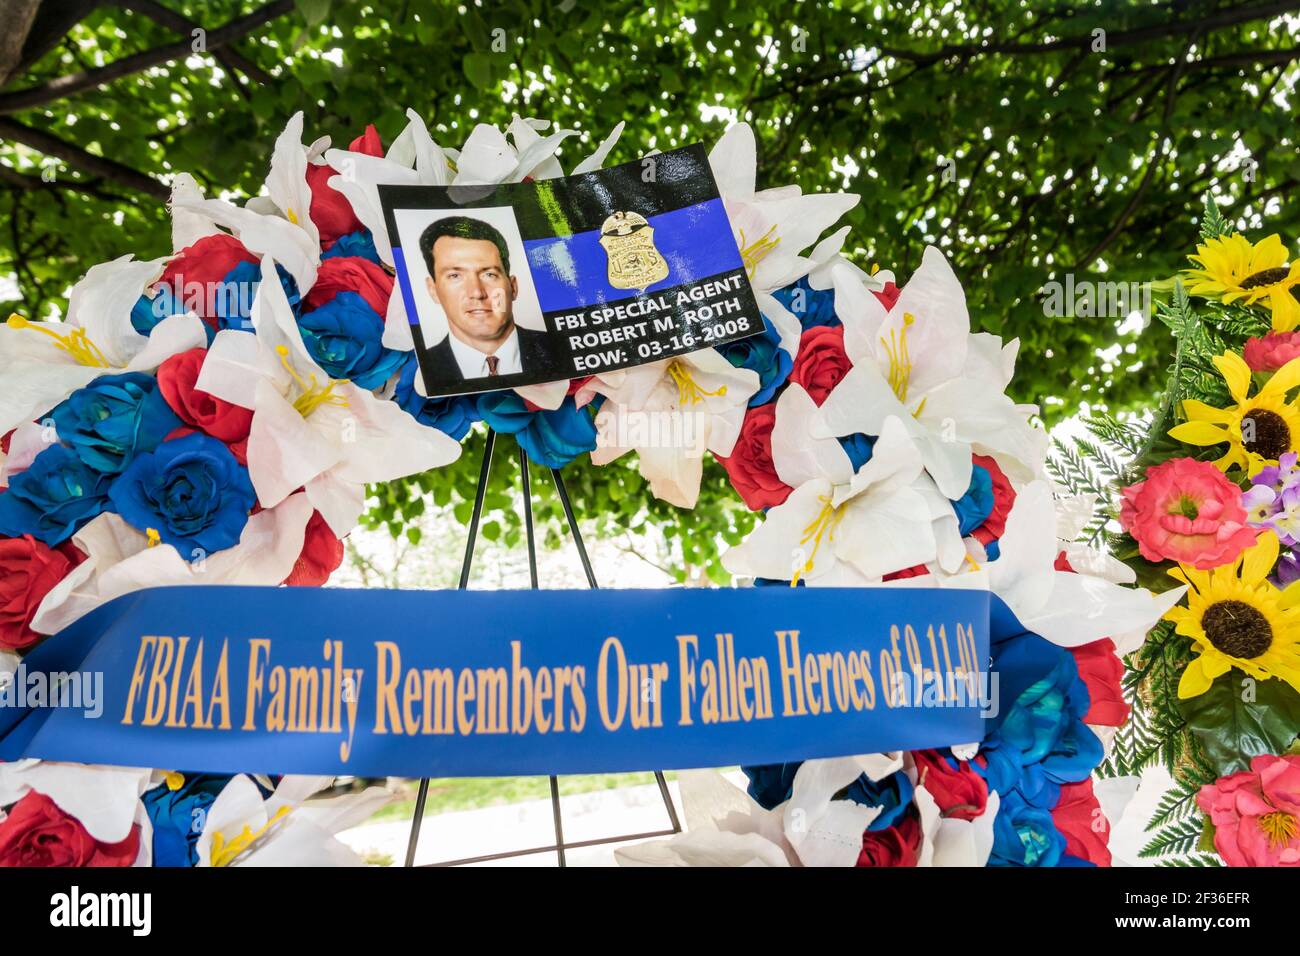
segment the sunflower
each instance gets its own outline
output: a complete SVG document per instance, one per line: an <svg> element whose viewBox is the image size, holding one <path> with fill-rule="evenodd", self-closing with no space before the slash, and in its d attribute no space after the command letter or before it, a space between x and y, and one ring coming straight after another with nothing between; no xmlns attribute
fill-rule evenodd
<svg viewBox="0 0 1300 956"><path fill-rule="evenodd" d="M1191 639L1198 655L1189 662L1180 679L1178 696L1185 699L1199 695L1208 689L1214 680L1234 667L1259 680L1279 678L1300 692L1300 581L1281 591L1267 579L1279 555L1279 539L1271 532L1263 532L1253 546L1243 551L1234 562L1204 572L1183 564L1168 573L1189 586L1187 607L1173 607L1164 617L1176 624L1176 632Z"/></svg>
<svg viewBox="0 0 1300 956"><path fill-rule="evenodd" d="M1279 236L1274 234L1253 245L1241 234L1235 233L1226 237L1211 239L1197 248L1197 254L1190 257L1201 269L1186 270L1191 280L1189 292L1209 298L1218 298L1230 304L1239 300L1247 306L1267 301L1272 313L1272 326L1275 331L1290 331L1300 325L1300 260L1287 265L1288 253Z"/></svg>
<svg viewBox="0 0 1300 956"><path fill-rule="evenodd" d="M1286 399L1286 394L1300 384L1300 358L1294 359L1273 374L1254 396L1250 396L1251 370L1240 355L1228 351L1212 360L1224 378L1235 404L1219 409L1198 400L1186 400L1181 404L1185 421L1169 431L1170 436L1184 443L1201 447L1229 443L1229 449L1214 464L1225 472L1235 465L1252 475L1267 464L1276 464L1281 455L1300 448L1300 407Z"/></svg>

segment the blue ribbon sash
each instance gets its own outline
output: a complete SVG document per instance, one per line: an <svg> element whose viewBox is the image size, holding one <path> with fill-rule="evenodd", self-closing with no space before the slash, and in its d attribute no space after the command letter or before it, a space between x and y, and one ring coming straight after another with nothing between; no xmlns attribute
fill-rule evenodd
<svg viewBox="0 0 1300 956"><path fill-rule="evenodd" d="M975 742L983 738L991 620L1004 610L989 591L915 588L837 589L784 588L563 591L405 591L209 586L155 588L119 597L84 617L31 652L0 698L0 760L41 759L183 770L419 777L566 774L769 763Z"/></svg>

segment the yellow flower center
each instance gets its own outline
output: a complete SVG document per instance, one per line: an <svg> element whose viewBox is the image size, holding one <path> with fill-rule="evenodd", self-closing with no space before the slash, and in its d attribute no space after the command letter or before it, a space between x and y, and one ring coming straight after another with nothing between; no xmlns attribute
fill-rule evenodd
<svg viewBox="0 0 1300 956"><path fill-rule="evenodd" d="M1285 847L1296 835L1298 827L1296 818L1292 814L1282 811L1274 811L1262 815L1257 819L1260 830L1269 840L1273 848Z"/></svg>
<svg viewBox="0 0 1300 956"><path fill-rule="evenodd" d="M48 336L55 341L57 347L68 354L79 364L90 367L109 368L110 364L98 347L90 340L84 329L74 328L69 332L61 334L41 324L34 323L16 313L11 315L7 321L9 327L17 329L29 329Z"/></svg>
<svg viewBox="0 0 1300 956"><path fill-rule="evenodd" d="M822 507L815 519L805 527L803 536L800 541L801 546L812 542L812 549L805 563L794 571L791 581L791 586L796 586L801 576L813 570L817 552L823 540L833 541L833 534L843 515L842 507L835 507L830 496L823 495L819 497Z"/></svg>
<svg viewBox="0 0 1300 956"><path fill-rule="evenodd" d="M172 771L164 772L164 781L167 787L171 791L176 791L182 788L185 782L185 777L180 772Z"/></svg>
<svg viewBox="0 0 1300 956"><path fill-rule="evenodd" d="M712 391L705 390L695 381L688 367L679 362L672 362L668 368L668 374L678 388L679 405L696 405L706 397L722 397L728 392L725 384Z"/></svg>
<svg viewBox="0 0 1300 956"><path fill-rule="evenodd" d="M910 356L907 339L908 331L915 321L915 316L911 313L904 313L902 329L891 330L888 339L882 336L880 340L888 358L887 381L899 401L906 403L913 366ZM912 415L919 415L925 404L924 398Z"/></svg>
<svg viewBox="0 0 1300 956"><path fill-rule="evenodd" d="M156 528L148 527L146 529L147 547L151 548L159 546L161 542L160 534Z"/></svg>
<svg viewBox="0 0 1300 956"><path fill-rule="evenodd" d="M778 246L781 240L779 236L772 238L777 226L774 224L758 239L751 243L746 242L744 229L740 228L740 250L747 274L751 279L756 266Z"/></svg>
<svg viewBox="0 0 1300 956"><path fill-rule="evenodd" d="M268 822L255 833L246 825L240 835L228 842L221 831L214 832L211 848L210 862L213 867L222 867L228 865L252 844L263 836L277 823L292 811L292 806L282 806Z"/></svg>
<svg viewBox="0 0 1300 956"><path fill-rule="evenodd" d="M310 373L308 379L304 379L296 370L288 359L289 349L282 345L275 347L281 363L301 390L301 394L292 402L293 406L304 419L322 405L330 405L338 407L348 407L348 402L345 396L334 394L333 390L338 385L346 384L348 380L329 380L323 386L318 382L314 373Z"/></svg>

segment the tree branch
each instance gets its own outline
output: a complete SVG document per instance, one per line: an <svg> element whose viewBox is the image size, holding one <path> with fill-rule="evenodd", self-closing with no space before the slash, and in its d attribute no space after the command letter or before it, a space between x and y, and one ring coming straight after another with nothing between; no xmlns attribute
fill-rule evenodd
<svg viewBox="0 0 1300 956"><path fill-rule="evenodd" d="M192 36L194 29L201 29L199 24L153 0L115 0L118 6L130 12L144 16L182 36ZM237 51L232 40L227 46L214 52L215 57L232 72L237 71L259 84L268 85L274 83L274 77Z"/></svg>
<svg viewBox="0 0 1300 956"><path fill-rule="evenodd" d="M43 131L32 128L9 118L0 117L0 137L7 138L49 155L60 158L71 165L100 178L117 183L161 200L166 200L171 193L166 185L150 176L110 159L95 155L75 145Z"/></svg>
<svg viewBox="0 0 1300 956"><path fill-rule="evenodd" d="M1180 4L1175 3L1160 9L1164 22L1124 31L1109 32L1104 36L1107 49L1118 46L1145 43L1174 36L1200 34L1220 28L1300 11L1300 0L1273 0L1253 6L1242 5L1191 20L1168 22L1168 15L1177 11ZM1043 43L998 43L975 46L965 45L948 45L930 53L887 47L880 48L883 55L919 64L925 64L955 58L968 58L993 54L1019 55L1048 53L1068 49L1089 48L1094 40L1090 33Z"/></svg>
<svg viewBox="0 0 1300 956"><path fill-rule="evenodd" d="M191 39L187 39L130 55L99 68L59 77L41 85L0 95L0 113L10 113L42 105L173 60L184 58L194 53ZM274 0L257 10L206 33L204 52L212 53L293 9L293 0Z"/></svg>

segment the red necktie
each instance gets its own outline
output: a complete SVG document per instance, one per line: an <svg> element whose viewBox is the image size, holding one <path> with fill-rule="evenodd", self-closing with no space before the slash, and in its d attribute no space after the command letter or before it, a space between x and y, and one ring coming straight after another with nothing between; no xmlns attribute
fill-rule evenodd
<svg viewBox="0 0 1300 956"><path fill-rule="evenodd" d="M497 376L497 369L499 361L499 357L495 355L490 355L486 357L486 361L488 369L488 376Z"/></svg>

